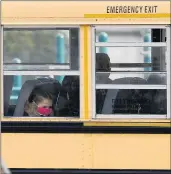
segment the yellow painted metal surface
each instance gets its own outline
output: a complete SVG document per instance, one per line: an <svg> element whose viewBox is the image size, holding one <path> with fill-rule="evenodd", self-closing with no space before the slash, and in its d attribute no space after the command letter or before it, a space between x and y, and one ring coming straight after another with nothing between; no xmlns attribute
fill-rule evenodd
<svg viewBox="0 0 171 174"><path fill-rule="evenodd" d="M94 1L72 1L68 3L67 1L8 1L2 1L2 18L1 20L3 25L9 25L16 24L14 25L25 24L32 24L30 25L39 24L98 24L156 24L156 22L160 24L170 24L170 2L168 1L137 1L98 1L100 2ZM154 6L157 6L156 11L152 10L151 11L147 10L141 10L138 14L133 12L126 14L108 14L108 9L107 11L108 6L142 6L142 9L149 9L149 7L154 8Z"/></svg>
<svg viewBox="0 0 171 174"><path fill-rule="evenodd" d="M126 1L111 1L99 2L97 7L97 1L73 1L69 3L65 1L42 1L44 2L36 1L3 1L2 3L1 20L3 25L12 24L17 25L22 24L29 25L36 25L43 24L48 25L53 24L57 25L58 24L78 24L78 25L87 23L91 24L95 22L96 23L116 23L128 24L131 20L131 24L136 23L140 24L146 22L158 23L162 24L169 20L170 11L169 2L167 1L148 1L144 2ZM81 98L80 115L81 119L69 118L3 118L2 107L1 108L1 114L3 121L70 121L84 121L86 125L96 125L96 123L88 123L85 121L90 121L92 117L93 104L91 99L92 93L92 81L91 52L91 25L81 25L80 30L80 47L81 55L80 53L81 78L80 76L81 84L80 94ZM157 13L152 14L106 14L106 7L110 5L110 6L121 5L127 6L125 5L133 6L137 5L142 6L157 6ZM166 126L163 122L166 122L168 127L169 122L165 119L161 120L152 120L140 119L137 121L134 119L129 120L121 119L105 119L105 122L113 122L109 124L115 125L132 126L136 124L130 124L130 122L143 122L143 124L138 124L141 126L149 126L149 124L152 126ZM100 119L94 120L103 125L107 123L101 123ZM1 75L2 73L2 60L1 62ZM127 19L130 15L133 19ZM1 84L1 92L3 92ZM150 15L150 18L145 18ZM122 18L117 19L118 16ZM109 17L106 19L106 15ZM2 74L1 76L1 82L2 80ZM162 122L160 125L158 122ZM2 94L1 97L2 100Z"/></svg>
<svg viewBox="0 0 171 174"><path fill-rule="evenodd" d="M2 133L2 156L4 160L9 168L73 168L112 169L170 169L170 135L140 134L14 134Z"/></svg>
<svg viewBox="0 0 171 174"><path fill-rule="evenodd" d="M25 134L3 133L1 141L2 143L2 157L9 168L68 168L121 169L170 169L170 135L130 134L35 134ZM91 120L91 82L91 43L90 24L170 24L170 1L148 1L144 2L126 1L106 1L102 2L90 1L74 1L76 2L58 1L2 1L1 21L3 25L55 25L59 24L66 25L75 24L79 25L84 24L80 29L81 43L80 41L81 59L81 72L82 76L81 81L82 85L81 94L82 102L80 110L81 115L81 119L69 118L3 118L4 121L70 121L83 121L85 126L155 126L170 127L170 120L133 119L129 120L122 119L102 120L99 119ZM159 6L156 14L106 14L106 8L109 4L110 6L121 5Z"/></svg>
<svg viewBox="0 0 171 174"><path fill-rule="evenodd" d="M88 69L89 71L88 62L88 51L89 51L88 47L89 43L91 43L91 40L90 42L88 36L89 30L90 27L88 26L83 26L84 28L83 27L84 33L84 39L83 37L84 43L84 118L87 119L89 118L88 111L89 110L88 105L88 98L89 100L88 91Z"/></svg>
<svg viewBox="0 0 171 174"><path fill-rule="evenodd" d="M134 18L160 18L158 19L163 18L170 18L170 14L168 13L159 13L157 14L85 14L84 17L87 18L129 18L127 19Z"/></svg>
<svg viewBox="0 0 171 174"><path fill-rule="evenodd" d="M84 126L131 126L137 126L142 127L146 126L159 127L171 127L171 120L169 119L105 119L107 120L101 119L91 119L91 116L90 113L84 112L82 112L81 118L60 118L56 117L48 118L38 118L34 117L28 118L30 117L20 118L21 117L16 118L10 117L12 118L4 118L2 117L1 119L6 122L9 121L16 122L21 121L32 122L36 121L41 122L78 122L83 122ZM84 99L82 103L84 104ZM82 111L84 111L83 108ZM84 114L87 113L87 115ZM88 118L89 116L90 118Z"/></svg>
<svg viewBox="0 0 171 174"><path fill-rule="evenodd" d="M151 127L171 127L171 126L170 122L139 122L141 121L135 122L122 122L124 121L120 122L101 122L95 121L97 122L84 122L84 126L103 126L101 127L106 126L110 127L113 126L122 126L137 127L137 126L140 127L149 126L149 127L153 126Z"/></svg>

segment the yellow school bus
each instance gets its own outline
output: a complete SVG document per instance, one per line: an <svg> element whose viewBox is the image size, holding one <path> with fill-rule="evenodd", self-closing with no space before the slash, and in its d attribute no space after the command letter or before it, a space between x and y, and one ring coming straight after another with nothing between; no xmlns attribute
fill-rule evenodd
<svg viewBox="0 0 171 174"><path fill-rule="evenodd" d="M130 174L170 173L170 117L171 113L170 106L171 97L170 92L170 1L37 1L19 1L2 0L1 5L1 90L0 98L1 104L1 157L12 173L78 173L82 174L87 173L97 174L120 173ZM49 116L29 116L24 114L26 102L32 103L31 97L35 89L47 90L53 97L52 101L53 115Z"/></svg>

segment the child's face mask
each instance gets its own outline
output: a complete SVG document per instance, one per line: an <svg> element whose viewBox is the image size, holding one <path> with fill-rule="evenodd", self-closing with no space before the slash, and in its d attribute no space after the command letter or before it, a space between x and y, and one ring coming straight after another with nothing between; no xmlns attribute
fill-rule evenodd
<svg viewBox="0 0 171 174"><path fill-rule="evenodd" d="M45 116L49 116L52 112L52 108L38 107L37 110L37 112L41 115Z"/></svg>
<svg viewBox="0 0 171 174"><path fill-rule="evenodd" d="M40 103L39 105L35 102L34 102L37 106L37 113L42 116L49 116L52 112L52 108L50 104L48 102L44 103Z"/></svg>

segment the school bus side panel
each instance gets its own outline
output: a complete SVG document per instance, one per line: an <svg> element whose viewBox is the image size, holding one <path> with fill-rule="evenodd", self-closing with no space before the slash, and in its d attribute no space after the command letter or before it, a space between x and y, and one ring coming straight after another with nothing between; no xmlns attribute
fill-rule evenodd
<svg viewBox="0 0 171 174"><path fill-rule="evenodd" d="M151 134L36 134L25 133L27 134L2 133L2 156L4 160L9 168L75 168L108 169L170 169L170 134L163 135Z"/></svg>
<svg viewBox="0 0 171 174"><path fill-rule="evenodd" d="M109 1L99 1L101 2L93 1L74 1L70 2L62 1L43 1L43 3L40 1L2 1L2 25L20 25L25 24L29 25L30 24L34 25L41 24L101 24L157 24L155 23L162 24L170 24L170 1L164 1L160 2L158 1L146 1L144 4L144 1L137 2L135 1L113 1L115 2ZM141 13L135 14L131 13L131 14L112 14L107 13L108 6L128 6L130 5L135 6L152 7L157 6L156 13L149 13L145 11ZM130 21L130 15L133 17Z"/></svg>

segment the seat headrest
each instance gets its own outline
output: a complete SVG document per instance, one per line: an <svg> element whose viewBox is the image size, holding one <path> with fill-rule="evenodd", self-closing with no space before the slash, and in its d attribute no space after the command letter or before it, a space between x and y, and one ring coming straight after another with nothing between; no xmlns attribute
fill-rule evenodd
<svg viewBox="0 0 171 174"><path fill-rule="evenodd" d="M62 83L62 87L68 92L70 92L77 91L79 88L79 76L65 76Z"/></svg>
<svg viewBox="0 0 171 174"><path fill-rule="evenodd" d="M114 84L147 84L147 81L146 80L139 77L125 77L123 78L119 78L114 80L113 83Z"/></svg>
<svg viewBox="0 0 171 174"><path fill-rule="evenodd" d="M14 116L23 116L24 110L24 108L25 104L34 88L37 86L35 85L39 85L37 84L41 83L36 80L29 80L25 82L22 87L20 91L20 95L19 93L17 104L15 109L13 117Z"/></svg>
<svg viewBox="0 0 171 174"><path fill-rule="evenodd" d="M164 75L160 75L152 74L154 75L150 75L147 80L148 83L151 84L164 84L162 85L166 84L166 76Z"/></svg>
<svg viewBox="0 0 171 174"><path fill-rule="evenodd" d="M108 55L109 54L101 53L96 53L96 71L110 71L111 67L110 66L110 59Z"/></svg>
<svg viewBox="0 0 171 174"><path fill-rule="evenodd" d="M36 80L40 83L41 86L41 89L46 91L52 94L53 95L57 95L61 89L61 85L56 79L50 78L40 78Z"/></svg>

